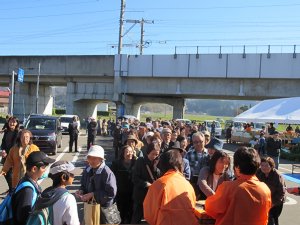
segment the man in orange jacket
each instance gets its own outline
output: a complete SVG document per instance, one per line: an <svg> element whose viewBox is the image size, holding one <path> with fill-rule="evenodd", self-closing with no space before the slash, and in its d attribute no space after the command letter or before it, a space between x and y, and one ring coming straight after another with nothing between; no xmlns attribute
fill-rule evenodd
<svg viewBox="0 0 300 225"><path fill-rule="evenodd" d="M270 190L266 184L259 181L255 174L260 164L260 159L258 154L255 149L251 148L241 147L234 153L234 168L237 179L234 181L223 182L218 188L215 195L208 197L205 204L205 209L207 214L216 219L215 225L267 225L268 221L268 213L271 207L271 194Z"/></svg>
<svg viewBox="0 0 300 225"><path fill-rule="evenodd" d="M171 149L161 155L160 159L161 171L164 175L153 183L149 188L143 204L144 212L144 216L147 222L151 225L181 225L185 224L194 225L199 225L198 220L195 214L199 215L195 209L196 199L194 190L190 183L186 180L182 173L183 163L182 159L179 148L173 149Z"/></svg>

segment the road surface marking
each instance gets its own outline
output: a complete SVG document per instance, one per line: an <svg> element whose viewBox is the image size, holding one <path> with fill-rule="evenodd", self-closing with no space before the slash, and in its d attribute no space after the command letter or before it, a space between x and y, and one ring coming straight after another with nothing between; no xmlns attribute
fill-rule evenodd
<svg viewBox="0 0 300 225"><path fill-rule="evenodd" d="M292 198L287 196L286 199L286 203L285 201L284 205L293 205L297 204L297 201L296 200Z"/></svg>
<svg viewBox="0 0 300 225"><path fill-rule="evenodd" d="M77 161L81 151L82 151L82 149L80 146L78 149L78 153L77 151L71 162L74 163Z"/></svg>
<svg viewBox="0 0 300 225"><path fill-rule="evenodd" d="M285 170L291 172L293 171L282 167L279 167L280 169Z"/></svg>
<svg viewBox="0 0 300 225"><path fill-rule="evenodd" d="M55 160L57 160L55 162L60 160L68 150L69 148L70 147L66 147L58 156ZM47 168L45 172L43 173L45 174L49 174L50 168L50 166L53 164L50 164ZM38 180L38 184L41 185L41 183L42 183L44 179L40 179L42 180Z"/></svg>

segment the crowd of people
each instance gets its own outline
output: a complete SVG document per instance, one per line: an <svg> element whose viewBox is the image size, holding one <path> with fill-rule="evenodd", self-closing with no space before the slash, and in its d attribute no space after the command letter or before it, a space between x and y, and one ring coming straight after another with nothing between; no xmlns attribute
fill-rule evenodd
<svg viewBox="0 0 300 225"><path fill-rule="evenodd" d="M250 146L256 149L261 156L268 156L272 157L275 163L275 167L277 170L279 166L280 150L286 142L284 140L280 139L280 134L276 129L274 125L274 123L271 123L267 126L263 126L258 130L254 133L252 133L253 129L253 124L251 123L245 123L244 126L244 131L249 133L253 136L251 141L250 139L249 143L249 147ZM231 125L226 129L225 134L225 136L227 143L231 143L231 139L233 130L233 125ZM294 131L293 130L292 126L289 124L286 129L286 132L290 134ZM296 126L295 131L295 135L300 135L300 130L298 126ZM254 135L257 134L259 135Z"/></svg>
<svg viewBox="0 0 300 225"><path fill-rule="evenodd" d="M193 123L189 124L179 121L152 121L148 117L145 123L137 121L125 120L118 120L112 134L114 138L113 145L116 158L109 167L105 161L105 150L94 142L97 134L97 122L92 118L88 125L87 158L87 165L84 169L81 178L81 185L75 194L78 201L87 202L94 201L101 205L101 212L109 211L115 213L120 213L120 224L140 224L144 218L150 225L163 224L184 224L187 220L192 224L198 224L198 218L202 214L196 206L196 201L206 199L205 208L207 214L216 220L216 225L224 224L241 225L239 224L277 225L285 201L286 187L284 179L276 168L276 162L273 155L260 156L258 151L253 148L241 147L236 150L233 162L227 153L223 149L223 141L214 137L200 124ZM14 217L15 224L26 224L37 210L51 206L55 217L53 221L53 225L67 224L74 225L79 224L78 213L75 197L66 190L67 186L72 185L74 177L74 167L72 163L63 161L55 161L40 151L31 141L32 133L24 128L20 132L18 118L10 117L4 127L4 134L1 146L4 165L1 172L5 177L12 195L13 212L23 212ZM53 180L53 185L42 192L37 182L43 175L51 163L50 171L48 177ZM74 138L70 143L70 152L75 141L75 152L77 148L78 130L75 117L73 121L69 126L70 137ZM110 223L104 212L100 219L101 224ZM299 188L287 188L289 193L299 193ZM23 187L26 182L32 185ZM276 141L276 131L273 135Z"/></svg>
<svg viewBox="0 0 300 225"><path fill-rule="evenodd" d="M131 223L139 223L143 217L151 224L173 224L167 221L172 217L179 222L180 220L177 216L172 214L172 206L174 211L180 199L179 186L174 184L173 191L168 177L180 172L191 187L195 196L188 197L190 206L184 212L188 215L188 209L194 209L195 200L206 199L208 208L207 213L216 219L216 224L241 224L243 220L245 224L277 224L285 200L286 186L283 178L278 171L279 155L276 154L281 147L275 146L279 141L276 129L270 137L274 142L273 152L270 145L266 154L260 154L255 148L241 148L236 152L242 155L235 157L233 164L227 153L223 151L223 142L219 139L212 137L208 131L203 129L201 124L188 124L172 121L152 121L148 119L145 123L136 123L128 121L118 123L114 138L115 155L119 155L119 149L126 145L129 139L135 139L135 144L132 148L133 158L137 158L134 166L127 170L128 181L133 181L133 191L131 191L133 202L129 204L133 206ZM230 204L240 208L239 201L233 203L229 202L233 196L225 200L226 204L221 212L215 203L211 204L207 200L224 196L224 193L218 191L226 184L234 185L228 189L228 193L242 184L246 186L239 191L246 197L240 200L242 205L252 206L261 214L255 217L244 215L240 218L235 218L234 212L238 209L232 208L226 212ZM176 156L180 155L182 159L181 166L176 165L173 172L164 172L162 164L165 153L174 150L180 150ZM247 196L252 194L257 196L259 204L255 203L256 199ZM117 201L120 210L124 203ZM161 215L168 211L170 218ZM252 184L258 188L254 191L250 188ZM182 186L185 190L189 190L183 182ZM175 163L170 154L168 159ZM219 218L222 213L227 219ZM181 215L182 209L178 209L178 215ZM170 199L166 200L166 190ZM140 150L143 155L136 155ZM165 206L160 205L162 200ZM153 188L153 193L149 193ZM177 196L173 196L175 192Z"/></svg>

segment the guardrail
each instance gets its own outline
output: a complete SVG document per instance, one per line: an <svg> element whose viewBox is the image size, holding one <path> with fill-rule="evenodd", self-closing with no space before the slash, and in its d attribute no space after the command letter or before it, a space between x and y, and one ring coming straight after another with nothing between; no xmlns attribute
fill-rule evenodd
<svg viewBox="0 0 300 225"><path fill-rule="evenodd" d="M235 53L242 54L248 54L246 53L252 54L269 53L267 54L276 53L292 53L296 54L297 52L297 47L299 47L299 45L233 45L235 46L227 45L221 45L219 46L175 46L175 50L174 54L227 54L231 54Z"/></svg>

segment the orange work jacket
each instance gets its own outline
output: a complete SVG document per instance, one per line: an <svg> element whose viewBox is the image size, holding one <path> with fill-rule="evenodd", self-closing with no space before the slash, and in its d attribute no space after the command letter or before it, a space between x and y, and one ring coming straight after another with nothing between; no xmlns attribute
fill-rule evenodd
<svg viewBox="0 0 300 225"><path fill-rule="evenodd" d="M265 183L259 181L255 175L241 175L237 180L233 181L226 181L221 184L218 188L215 195L210 196L206 199L205 208L207 214L216 219L215 225L267 225L268 221L268 213L271 207L271 194L270 190Z"/></svg>
<svg viewBox="0 0 300 225"><path fill-rule="evenodd" d="M185 224L194 225L199 225L198 220L196 216L197 212L195 209L196 201L195 193L193 188L191 185L184 177L181 173L174 170L169 170L160 178L153 183L149 188L143 204L144 212L144 217L150 225L181 225Z"/></svg>

